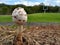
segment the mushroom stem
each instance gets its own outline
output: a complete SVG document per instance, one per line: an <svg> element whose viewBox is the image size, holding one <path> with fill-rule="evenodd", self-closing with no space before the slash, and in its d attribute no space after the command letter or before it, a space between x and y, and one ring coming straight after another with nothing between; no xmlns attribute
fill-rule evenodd
<svg viewBox="0 0 60 45"><path fill-rule="evenodd" d="M18 26L17 35L21 34L20 35L20 38L22 42L22 35L23 29L23 25L19 25L21 26Z"/></svg>
<svg viewBox="0 0 60 45"><path fill-rule="evenodd" d="M23 32L23 25L21 25L21 26L20 29L21 27L20 31Z"/></svg>
<svg viewBox="0 0 60 45"><path fill-rule="evenodd" d="M17 34L18 36L18 34L23 32L23 25L18 25Z"/></svg>

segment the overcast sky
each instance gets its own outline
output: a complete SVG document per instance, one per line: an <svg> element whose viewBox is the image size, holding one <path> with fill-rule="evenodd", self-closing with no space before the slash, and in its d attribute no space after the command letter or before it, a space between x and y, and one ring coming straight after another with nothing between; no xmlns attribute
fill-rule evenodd
<svg viewBox="0 0 60 45"><path fill-rule="evenodd" d="M60 6L60 0L0 0L0 3L4 3L10 5L23 4L28 6L39 5L40 3L44 3L45 5L49 5L56 6L54 5Z"/></svg>

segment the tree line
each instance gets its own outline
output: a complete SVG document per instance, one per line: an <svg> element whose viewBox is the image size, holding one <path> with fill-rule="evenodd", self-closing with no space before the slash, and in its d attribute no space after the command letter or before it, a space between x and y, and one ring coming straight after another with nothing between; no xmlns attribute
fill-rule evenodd
<svg viewBox="0 0 60 45"><path fill-rule="evenodd" d="M40 5L28 6L22 5L24 4L12 5L0 4L0 15L11 15L13 10L18 7L23 7L28 14L37 13L43 13L45 9L45 12L49 13L53 12L54 13L59 13L60 11L60 6L45 6L42 2Z"/></svg>

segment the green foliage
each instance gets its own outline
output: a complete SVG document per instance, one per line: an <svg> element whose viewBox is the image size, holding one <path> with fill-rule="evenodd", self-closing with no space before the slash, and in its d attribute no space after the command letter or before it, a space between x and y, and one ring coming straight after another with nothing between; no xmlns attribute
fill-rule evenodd
<svg viewBox="0 0 60 45"><path fill-rule="evenodd" d="M51 6L45 6L42 2L40 5L30 6L26 6L21 4L17 5L12 5L0 4L0 15L11 15L13 10L18 7L23 7L26 11L28 14L37 13L39 13L44 12L43 7L47 7L49 8L45 11L48 12L52 12L57 13L55 12L60 12L60 7L58 6L53 6L55 7Z"/></svg>

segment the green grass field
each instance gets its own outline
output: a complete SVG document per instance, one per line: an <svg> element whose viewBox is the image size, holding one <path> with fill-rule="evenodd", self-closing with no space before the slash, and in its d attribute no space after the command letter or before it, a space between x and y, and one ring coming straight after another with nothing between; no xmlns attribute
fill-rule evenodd
<svg viewBox="0 0 60 45"><path fill-rule="evenodd" d="M36 13L34 14L28 14L28 22L60 22L60 13ZM0 15L0 22L12 22L12 18L11 15Z"/></svg>
<svg viewBox="0 0 60 45"><path fill-rule="evenodd" d="M11 15L0 15L0 22L12 22L12 18Z"/></svg>

